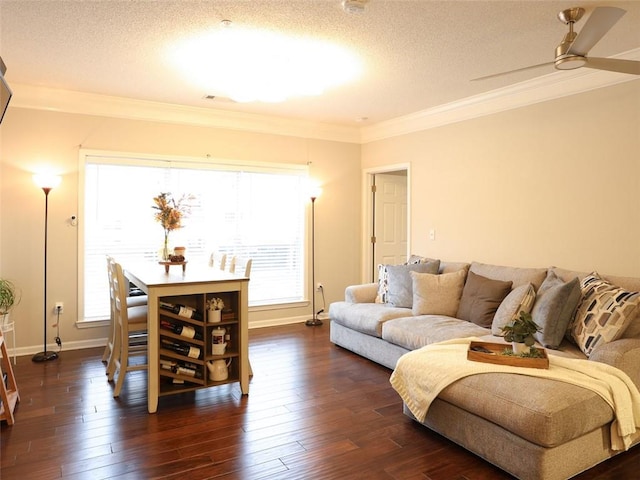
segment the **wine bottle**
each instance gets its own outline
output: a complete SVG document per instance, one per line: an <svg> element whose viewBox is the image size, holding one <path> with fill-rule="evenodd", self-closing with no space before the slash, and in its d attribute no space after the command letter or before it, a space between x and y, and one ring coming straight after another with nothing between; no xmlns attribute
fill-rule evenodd
<svg viewBox="0 0 640 480"><path fill-rule="evenodd" d="M160 300L159 304L161 308L169 311L175 314L183 317L192 319L197 320L202 320L203 318L202 314L192 307L187 306L179 304L173 304L161 301Z"/></svg>
<svg viewBox="0 0 640 480"><path fill-rule="evenodd" d="M203 378L203 374L201 370L198 366L191 363L185 362L180 362L163 359L160 360L161 369L169 370L173 373L180 375L202 379Z"/></svg>
<svg viewBox="0 0 640 480"><path fill-rule="evenodd" d="M169 330L176 334L187 338L199 340L203 340L202 334L193 327L188 325L175 324L166 320L161 320L160 324L161 328Z"/></svg>
<svg viewBox="0 0 640 480"><path fill-rule="evenodd" d="M201 350L198 346L184 344L167 340L163 338L161 342L162 347L175 352L181 355L186 356L190 358L201 358Z"/></svg>

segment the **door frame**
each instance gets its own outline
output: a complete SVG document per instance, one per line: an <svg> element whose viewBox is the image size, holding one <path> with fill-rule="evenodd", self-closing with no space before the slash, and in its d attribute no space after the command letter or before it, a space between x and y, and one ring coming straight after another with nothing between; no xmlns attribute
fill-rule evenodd
<svg viewBox="0 0 640 480"><path fill-rule="evenodd" d="M411 205L411 174L410 163L399 163L363 169L362 186L362 203L363 207L362 224L362 238L361 283L370 283L374 281L376 277L373 265L373 250L371 242L371 238L373 229L374 206L371 191L375 174L382 174L400 171L406 171L407 185L407 257L411 249L411 214L412 210Z"/></svg>

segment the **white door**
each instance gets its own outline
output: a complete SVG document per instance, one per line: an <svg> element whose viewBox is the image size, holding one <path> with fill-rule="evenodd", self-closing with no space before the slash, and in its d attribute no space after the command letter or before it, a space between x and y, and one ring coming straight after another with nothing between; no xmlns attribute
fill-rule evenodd
<svg viewBox="0 0 640 480"><path fill-rule="evenodd" d="M407 180L406 171L399 172L374 175L375 192L373 196L373 229L374 233L373 250L373 280L377 280L377 264L401 264L407 261Z"/></svg>

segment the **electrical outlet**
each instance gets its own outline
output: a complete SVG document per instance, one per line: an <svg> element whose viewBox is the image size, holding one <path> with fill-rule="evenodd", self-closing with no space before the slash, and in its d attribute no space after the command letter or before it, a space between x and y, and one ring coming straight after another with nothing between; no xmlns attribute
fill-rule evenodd
<svg viewBox="0 0 640 480"><path fill-rule="evenodd" d="M320 282L318 282L316 286L316 291L322 291L323 289L323 284Z"/></svg>
<svg viewBox="0 0 640 480"><path fill-rule="evenodd" d="M54 309L54 313L59 314L57 313L62 314L64 311L64 303L62 302L56 302L55 305Z"/></svg>

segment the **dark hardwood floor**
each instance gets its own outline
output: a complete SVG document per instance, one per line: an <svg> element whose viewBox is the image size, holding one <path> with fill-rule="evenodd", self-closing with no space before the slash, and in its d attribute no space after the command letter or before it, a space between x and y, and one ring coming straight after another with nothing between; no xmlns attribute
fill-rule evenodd
<svg viewBox="0 0 640 480"><path fill-rule="evenodd" d="M242 396L238 385L227 385L187 394L160 398L158 414L146 413L146 372L129 373L120 399L114 399L101 360L102 348L63 352L57 361L41 364L31 362L30 357L20 357L15 370L21 397L14 426L1 425L1 475L2 480L97 479L369 479L494 480L512 477L403 415L399 398L388 382L390 371L328 342L329 325L308 328L305 324L250 330L250 356L254 374L248 396ZM640 448L636 448L584 473L577 479L635 479L640 465Z"/></svg>

